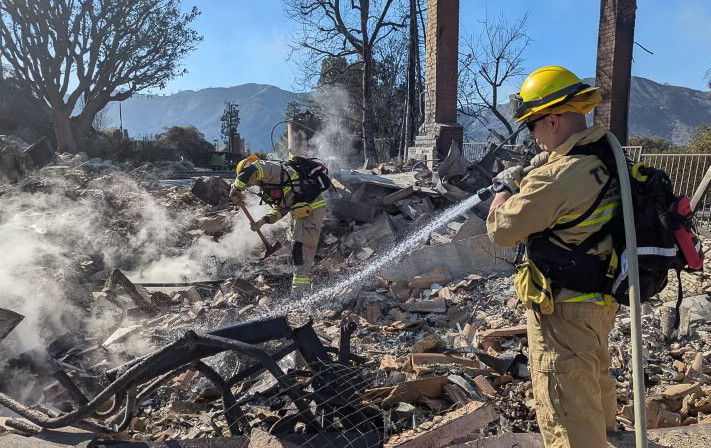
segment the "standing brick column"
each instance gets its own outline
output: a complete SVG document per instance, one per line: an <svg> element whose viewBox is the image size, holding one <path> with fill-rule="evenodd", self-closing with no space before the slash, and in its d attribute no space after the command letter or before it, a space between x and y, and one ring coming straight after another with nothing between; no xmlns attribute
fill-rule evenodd
<svg viewBox="0 0 711 448"><path fill-rule="evenodd" d="M461 147L463 136L463 128L457 124L458 47L459 19L459 0L428 0L425 58L425 73L426 77L424 102L425 102L424 124L415 140L415 145L409 149L409 156L418 159L427 159L429 165L445 157L453 141Z"/></svg>
<svg viewBox="0 0 711 448"><path fill-rule="evenodd" d="M624 146L627 142L629 101L631 78L631 68L634 39L634 30L636 11L636 0L601 0L598 45L596 75L596 85L600 87L600 92L603 98L602 102L595 109L594 117L595 123L612 132Z"/></svg>
<svg viewBox="0 0 711 448"><path fill-rule="evenodd" d="M429 123L449 123L456 124L457 118L458 47L459 9L459 0L428 0L427 4L428 8L426 32L426 84L425 121Z"/></svg>

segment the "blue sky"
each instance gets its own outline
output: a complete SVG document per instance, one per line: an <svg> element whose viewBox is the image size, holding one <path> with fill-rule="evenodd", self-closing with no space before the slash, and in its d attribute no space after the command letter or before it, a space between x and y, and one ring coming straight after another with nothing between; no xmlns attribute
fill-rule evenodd
<svg viewBox="0 0 711 448"><path fill-rule="evenodd" d="M252 82L270 84L289 90L299 90L299 73L293 62L288 61L290 31L294 25L281 9L281 0L183 0L185 7L196 6L203 12L194 25L205 38L195 52L186 58L187 74L170 82L162 93L171 93L181 90L231 86ZM539 0L535 2L520 0L461 0L460 29L462 35L478 35L481 29L480 21L487 9L490 14L504 13L506 17L516 18L525 12L529 12L528 31L532 41L525 54L527 72L544 65L564 65L582 77L594 76L600 0ZM654 53L650 55L635 45L633 74L660 82L708 91L705 76L711 65L711 0L638 0L635 40ZM516 89L515 84L505 90Z"/></svg>

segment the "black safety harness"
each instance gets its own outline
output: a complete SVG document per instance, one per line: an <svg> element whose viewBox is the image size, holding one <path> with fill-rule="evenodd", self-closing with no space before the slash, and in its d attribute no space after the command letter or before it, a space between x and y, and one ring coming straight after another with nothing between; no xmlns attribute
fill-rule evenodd
<svg viewBox="0 0 711 448"><path fill-rule="evenodd" d="M575 147L566 155L571 156L596 156L603 161L608 177L591 206L583 213L573 220L558 224L530 236L526 245L526 255L550 281L553 289L567 288L583 292L600 292L610 289L608 273L610 257L603 258L587 253L622 224L616 215L597 231L578 244L573 245L566 242L556 233L577 226L589 218L600 205L611 187L616 172L611 171L611 165L604 160L612 156L610 148L604 144L607 140L602 139L596 142Z"/></svg>

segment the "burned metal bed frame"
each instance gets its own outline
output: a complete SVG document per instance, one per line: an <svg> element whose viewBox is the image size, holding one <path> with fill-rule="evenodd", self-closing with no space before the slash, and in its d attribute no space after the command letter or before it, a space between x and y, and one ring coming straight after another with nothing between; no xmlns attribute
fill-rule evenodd
<svg viewBox="0 0 711 448"><path fill-rule="evenodd" d="M290 327L284 316L230 326L203 334L190 330L177 340L150 354L136 359L108 372L111 383L92 398L87 397L62 369L54 374L76 405L75 409L64 414L45 409L29 408L0 392L0 403L38 426L47 429L73 426L100 434L109 434L125 430L135 415L139 404L168 380L192 368L211 382L221 395L225 419L231 435L249 434L249 422L232 390L232 385L268 371L278 383L279 394L287 395L293 402L299 413L283 417L269 429L272 434L292 434L298 422L305 424L305 433L316 434L334 430L336 418L342 430L355 430L361 434L369 434L366 446L380 446L383 442L383 423L380 409L361 404L360 398L365 387L364 381L353 381L354 375L360 375L359 365L364 359L351 353L350 338L356 328L355 323L349 322L342 327L339 348L325 347L314 330L311 321L297 328ZM201 359L230 351L252 362L230 378L224 378ZM313 392L309 392L299 385L295 372L284 372L278 364L279 360L297 351L304 357L312 375ZM284 340L289 341L271 354L256 344ZM113 404L109 410L101 412L100 408L113 398ZM372 442L372 434L377 434L376 441ZM312 409L317 409L318 419Z"/></svg>

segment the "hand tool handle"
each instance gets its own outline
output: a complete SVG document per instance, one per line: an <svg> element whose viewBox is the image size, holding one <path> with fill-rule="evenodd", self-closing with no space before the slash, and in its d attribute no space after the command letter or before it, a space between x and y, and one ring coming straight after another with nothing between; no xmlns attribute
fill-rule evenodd
<svg viewBox="0 0 711 448"><path fill-rule="evenodd" d="M240 207L248 219L251 225L255 222L253 218L249 212L244 204L245 203L240 203ZM257 229L256 232L258 234L265 246L270 247L269 243L268 242L263 234L260 229Z"/></svg>

